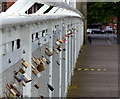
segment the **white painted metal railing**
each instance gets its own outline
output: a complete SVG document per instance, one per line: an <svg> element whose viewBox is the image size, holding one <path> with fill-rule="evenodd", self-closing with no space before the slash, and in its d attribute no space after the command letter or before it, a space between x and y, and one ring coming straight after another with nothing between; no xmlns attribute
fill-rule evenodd
<svg viewBox="0 0 120 99"><path fill-rule="evenodd" d="M5 83L1 84L0 96L5 97L7 96L3 92L10 93L6 88L6 85L14 82L23 96L24 97L40 97L41 95L47 97L65 97L67 94L67 89L70 84L71 80L71 76L74 74L73 71L75 67L75 65L79 52L80 49L83 43L83 18L82 14L78 11L72 8L68 5L64 3L42 3L46 7L51 5L54 7L47 13L45 14L40 12L44 10L38 9L39 10L35 13L31 14L26 14L25 11L29 9L32 5L36 3L36 1L32 2L28 1L20 2L20 0L18 0L13 6L4 13L3 12L0 16L1 21L0 34L0 81ZM45 66L46 69L44 71L40 72L41 76L39 78L32 73L32 69L31 65L32 63L35 67L36 66L32 60L30 59L35 56L41 59L42 55L43 56L48 60L51 62L49 64L45 63L44 62ZM14 72L12 71L17 71L21 68L23 68L26 73L32 78L32 81L28 83L25 83L25 87L24 87L18 83L18 82L14 77ZM47 56L45 53L45 48L47 47L52 52L52 56ZM30 65L26 68L23 66L21 60L23 59ZM35 89L34 84L35 83L36 83L41 86L40 87L39 89ZM62 40L62 42L61 43L57 45L56 42L58 43L57 39ZM50 85L55 90L51 91L50 89L47 85ZM38 0L37 3L42 4ZM57 48L60 44L60 48L57 49ZM54 48L57 52L53 51Z"/></svg>

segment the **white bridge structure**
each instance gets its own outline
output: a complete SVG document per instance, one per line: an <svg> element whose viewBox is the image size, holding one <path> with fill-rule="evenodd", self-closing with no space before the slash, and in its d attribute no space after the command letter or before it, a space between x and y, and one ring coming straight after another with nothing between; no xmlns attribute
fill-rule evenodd
<svg viewBox="0 0 120 99"><path fill-rule="evenodd" d="M67 95L68 86L70 86L71 82L71 77L74 73L75 64L77 60L78 55L82 45L83 45L83 38L84 18L81 12L72 7L68 4L64 2L44 2L44 0L17 0L7 11L0 14L0 71L0 97L66 97Z"/></svg>

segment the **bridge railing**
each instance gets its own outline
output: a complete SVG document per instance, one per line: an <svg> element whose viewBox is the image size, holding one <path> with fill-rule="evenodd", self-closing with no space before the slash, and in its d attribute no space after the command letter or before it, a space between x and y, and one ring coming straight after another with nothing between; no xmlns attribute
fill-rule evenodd
<svg viewBox="0 0 120 99"><path fill-rule="evenodd" d="M79 51L83 43L83 20L77 12L74 12L73 11L71 15L64 14L62 11L62 14L57 15L16 15L16 14L11 16L7 13L1 14L0 39L0 74L1 88L0 93L1 97L6 97L6 94L10 95L10 97L16 97L17 95L12 92L16 90L14 89L6 87L8 83L9 84L17 86L17 90L22 94L19 96L30 97L38 97L42 96L47 97L65 97L67 94L67 89L68 87L71 83L71 77L74 73L75 64L79 53ZM15 77L17 76L18 78Z"/></svg>

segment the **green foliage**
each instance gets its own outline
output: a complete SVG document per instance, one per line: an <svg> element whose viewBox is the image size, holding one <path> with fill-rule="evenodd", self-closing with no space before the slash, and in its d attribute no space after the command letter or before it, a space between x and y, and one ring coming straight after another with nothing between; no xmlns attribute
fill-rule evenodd
<svg viewBox="0 0 120 99"><path fill-rule="evenodd" d="M115 17L117 17L118 11L117 13L118 9L116 8L118 8L116 3L114 2L90 2L88 3L87 14L88 24L97 23L106 24L111 21L108 19Z"/></svg>

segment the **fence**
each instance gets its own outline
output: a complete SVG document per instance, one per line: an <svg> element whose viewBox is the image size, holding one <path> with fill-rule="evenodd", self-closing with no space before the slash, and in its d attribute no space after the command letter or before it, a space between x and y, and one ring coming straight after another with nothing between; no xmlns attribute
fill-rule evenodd
<svg viewBox="0 0 120 99"><path fill-rule="evenodd" d="M39 10L33 14L31 16L28 12L26 16L22 9L22 11L16 15L16 11L19 12L18 10L11 10L17 6L16 2L11 8L0 16L2 20L1 19L0 36L0 53L0 67L0 75L1 73L0 78L1 83L0 93L1 97L8 97L6 96L13 97L49 97L66 97L67 93L67 89L68 87L71 83L71 77L74 73L73 71L75 67L75 65L79 52L80 49L83 43L83 28L84 24L83 23L82 16L77 12L59 7L59 8L54 15L51 15L52 12L50 12L49 11L50 15L48 13L43 15L39 15ZM30 6L30 4L28 8L28 3L26 3L26 9L29 13L28 9ZM66 14L66 11L72 13ZM63 11L60 13L59 9ZM13 14L14 15L10 16L12 12ZM33 3L31 6L36 3L31 2ZM48 5L44 3L44 6ZM53 11L54 6L53 5L52 11ZM19 15L20 13L25 15ZM20 6L16 8L16 9L21 7ZM38 13L37 15L35 14Z"/></svg>

